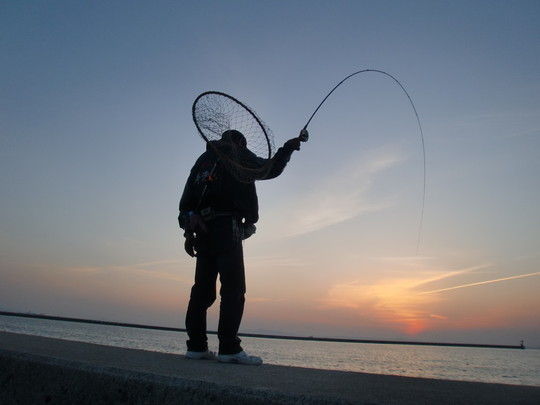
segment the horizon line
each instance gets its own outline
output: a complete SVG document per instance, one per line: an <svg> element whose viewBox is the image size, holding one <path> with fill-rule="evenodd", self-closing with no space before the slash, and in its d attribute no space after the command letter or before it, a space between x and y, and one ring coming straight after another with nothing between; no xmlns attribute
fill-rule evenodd
<svg viewBox="0 0 540 405"><path fill-rule="evenodd" d="M507 345L489 344L467 343L437 342L415 341L387 340L370 339L340 338L305 336L283 335L250 333L238 333L238 336L246 337L291 340L314 341L330 342L349 343L384 344L394 344L411 345L434 346L463 347L490 348L513 349L525 349L523 339L519 345ZM0 311L0 315L16 317L44 319L71 322L105 325L143 329L160 330L178 332L186 332L186 329L182 328L131 323L108 321L79 318L57 316L41 314L4 311ZM207 331L208 334L217 335L217 331Z"/></svg>

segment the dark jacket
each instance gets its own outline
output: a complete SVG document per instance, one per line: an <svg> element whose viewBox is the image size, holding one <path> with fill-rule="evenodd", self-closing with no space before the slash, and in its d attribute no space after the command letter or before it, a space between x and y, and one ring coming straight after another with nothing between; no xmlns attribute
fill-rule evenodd
<svg viewBox="0 0 540 405"><path fill-rule="evenodd" d="M244 218L246 223L256 223L259 217L258 212L258 200L254 181L248 182L241 182L234 177L226 166L218 157L215 151L214 146L221 147L220 141L214 141L213 145L207 145L206 151L199 157L191 170L182 195L179 206L180 213L179 218L180 226L184 229L183 220L187 212L192 211L196 212L207 207L222 211L234 211L238 217ZM268 170L261 170L258 180L274 179L282 173L291 156L293 149L281 146L270 161L258 157L246 149L245 151L250 167L268 167ZM203 196L205 184L207 188Z"/></svg>

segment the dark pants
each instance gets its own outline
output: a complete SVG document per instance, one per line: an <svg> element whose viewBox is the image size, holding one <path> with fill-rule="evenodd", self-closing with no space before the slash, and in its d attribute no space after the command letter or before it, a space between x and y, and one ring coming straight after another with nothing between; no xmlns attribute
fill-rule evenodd
<svg viewBox="0 0 540 405"><path fill-rule="evenodd" d="M221 283L220 294L221 298L218 331L220 354L234 354L242 351L237 333L241 322L244 307L245 279L242 244L237 232L235 220L230 217L217 219L208 224L208 234L201 236L197 242L197 258L195 278L195 283L191 290L191 294L186 316L186 327L189 338L187 345L189 351L207 351L206 320L207 310L214 302L216 298L216 281L219 273Z"/></svg>

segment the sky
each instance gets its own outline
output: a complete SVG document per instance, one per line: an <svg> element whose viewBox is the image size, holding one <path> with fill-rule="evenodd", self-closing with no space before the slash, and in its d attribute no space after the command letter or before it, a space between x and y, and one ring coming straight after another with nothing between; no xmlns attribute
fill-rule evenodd
<svg viewBox="0 0 540 405"><path fill-rule="evenodd" d="M540 79L540 3L536 1L387 1L373 2L351 1L153 1L21 1L0 3L0 204L0 310L182 327L194 273L194 260L185 254L177 219L178 201L191 166L205 147L191 119L191 106L198 93L209 90L225 91L251 106L272 130L278 146L298 133L324 95L346 75L364 68L382 69L397 77L411 94L424 128L427 163L426 205L420 249L416 251L422 192L422 155L418 129L412 109L398 86L386 77L371 72L357 76L338 89L310 124L310 137L279 178L257 183L261 216L256 234L244 243L248 296L241 331L320 336L512 344L540 345ZM209 312L209 329L217 329L218 307Z"/></svg>

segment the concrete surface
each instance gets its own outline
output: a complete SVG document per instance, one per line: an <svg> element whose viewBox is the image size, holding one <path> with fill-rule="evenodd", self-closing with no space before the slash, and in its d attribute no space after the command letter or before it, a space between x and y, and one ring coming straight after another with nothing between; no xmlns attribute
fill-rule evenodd
<svg viewBox="0 0 540 405"><path fill-rule="evenodd" d="M479 383L416 378L265 365L259 367L223 364L217 362L189 360L179 355L113 347L34 336L0 332L0 404L17 403L144 403L167 404L177 403L272 404L337 404L341 403L376 404L540 404L540 387Z"/></svg>

